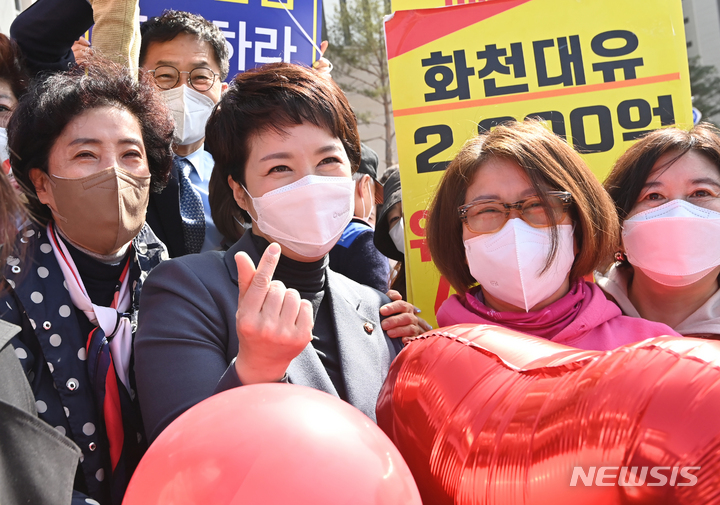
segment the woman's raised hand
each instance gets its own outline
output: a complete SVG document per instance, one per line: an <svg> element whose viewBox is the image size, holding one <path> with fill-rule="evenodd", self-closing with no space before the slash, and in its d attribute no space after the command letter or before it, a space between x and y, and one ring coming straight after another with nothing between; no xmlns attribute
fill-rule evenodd
<svg viewBox="0 0 720 505"><path fill-rule="evenodd" d="M391 289L386 294L392 301L380 308L380 314L386 318L382 321L382 328L390 338L402 338L402 343L407 344L413 338L425 332L432 330L432 327L423 319L416 315L421 311L408 302L403 300L399 292Z"/></svg>
<svg viewBox="0 0 720 505"><path fill-rule="evenodd" d="M286 288L282 282L271 280L279 260L281 249L277 243L273 243L265 251L256 269L250 257L245 252L239 252L235 256L238 273L239 296L236 317L236 326L239 348L235 366L240 381L246 385L257 383L276 382L282 379L291 361L298 356L312 339L313 317L311 302L301 299L297 290Z"/></svg>

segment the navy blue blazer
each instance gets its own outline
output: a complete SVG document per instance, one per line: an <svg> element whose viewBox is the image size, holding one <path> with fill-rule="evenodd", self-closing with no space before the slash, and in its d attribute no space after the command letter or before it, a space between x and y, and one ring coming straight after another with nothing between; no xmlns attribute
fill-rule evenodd
<svg viewBox="0 0 720 505"><path fill-rule="evenodd" d="M143 287L138 332L135 343L135 371L139 398L146 432L150 441L154 440L165 427L186 410L226 387L228 375L238 381L232 363L238 352L235 318L238 297L237 272L234 254L244 250L257 266L261 258L247 233L226 252L215 251L185 256L164 262L151 273ZM400 339L391 339L381 330L379 308L390 301L386 295L327 269L327 286L348 402L374 420L377 397L392 361L402 347ZM292 362L287 371L289 382L315 388L339 396L312 345L308 345Z"/></svg>

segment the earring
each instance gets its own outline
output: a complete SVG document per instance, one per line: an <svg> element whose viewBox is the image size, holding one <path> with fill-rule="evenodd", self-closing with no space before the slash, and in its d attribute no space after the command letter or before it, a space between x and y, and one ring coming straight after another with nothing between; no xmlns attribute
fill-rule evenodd
<svg viewBox="0 0 720 505"><path fill-rule="evenodd" d="M627 258L623 251L617 251L614 256L616 261L619 262L626 262L627 260Z"/></svg>

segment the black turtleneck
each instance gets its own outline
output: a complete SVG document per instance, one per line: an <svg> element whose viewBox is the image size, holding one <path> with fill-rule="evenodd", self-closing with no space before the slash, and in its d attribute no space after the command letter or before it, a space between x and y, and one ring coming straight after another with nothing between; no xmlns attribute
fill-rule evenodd
<svg viewBox="0 0 720 505"><path fill-rule="evenodd" d="M346 400L346 392L341 370L340 358L337 341L336 328L334 323L327 290L326 270L329 262L327 254L324 258L314 262L300 262L281 255L272 280L281 281L286 287L296 289L302 298L311 302L313 309L314 321L312 345L320 359L341 399ZM260 257L269 245L267 240L248 231L251 235L252 241Z"/></svg>
<svg viewBox="0 0 720 505"><path fill-rule="evenodd" d="M120 288L119 281L127 259L127 254L118 264L107 264L99 261L76 248L63 237L60 236L67 248L77 268L86 290L92 302L97 305L107 307L111 305L115 292Z"/></svg>

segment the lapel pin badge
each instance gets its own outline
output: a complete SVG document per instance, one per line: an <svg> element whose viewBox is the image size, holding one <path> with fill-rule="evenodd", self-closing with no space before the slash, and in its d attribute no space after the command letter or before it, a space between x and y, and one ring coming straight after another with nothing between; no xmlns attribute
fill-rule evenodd
<svg viewBox="0 0 720 505"><path fill-rule="evenodd" d="M373 333L374 327L370 322L366 322L363 324L363 328L364 330L368 335Z"/></svg>

